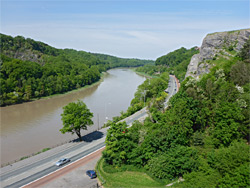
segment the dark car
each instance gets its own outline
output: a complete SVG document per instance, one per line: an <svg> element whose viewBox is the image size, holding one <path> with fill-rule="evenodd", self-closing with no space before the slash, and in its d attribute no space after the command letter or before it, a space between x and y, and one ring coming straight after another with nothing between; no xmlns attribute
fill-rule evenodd
<svg viewBox="0 0 250 188"><path fill-rule="evenodd" d="M88 170L87 172L86 170L86 175L87 175L92 179L97 177L96 172L93 170Z"/></svg>

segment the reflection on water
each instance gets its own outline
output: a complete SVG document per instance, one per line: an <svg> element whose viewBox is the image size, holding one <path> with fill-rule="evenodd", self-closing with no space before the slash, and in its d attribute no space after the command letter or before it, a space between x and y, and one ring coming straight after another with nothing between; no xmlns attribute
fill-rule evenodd
<svg viewBox="0 0 250 188"><path fill-rule="evenodd" d="M145 78L136 74L132 71L128 69L114 69L109 71L104 77L103 81L89 88L59 96L48 99L42 99L37 101L0 108L1 112L1 164L18 159L23 156L36 152L44 148L52 146L77 137L68 133L62 135L59 130L62 126L61 115L62 111L62 107L69 103L79 99L85 102L90 110L90 111L94 113L94 125L90 127L87 131L82 131L83 135L96 129L109 119L120 114L121 111L125 111L128 107L133 97L137 87L139 85L145 80Z"/></svg>

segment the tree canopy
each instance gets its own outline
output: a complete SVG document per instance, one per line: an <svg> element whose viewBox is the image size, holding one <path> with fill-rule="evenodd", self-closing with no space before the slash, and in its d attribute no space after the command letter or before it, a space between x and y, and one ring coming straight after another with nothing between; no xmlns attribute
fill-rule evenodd
<svg viewBox="0 0 250 188"><path fill-rule="evenodd" d="M140 67L136 69L138 72L142 72L146 73L150 75L154 75L156 76L164 72L168 72L170 74L174 74L180 81L184 80L188 65L192 56L200 51L197 49L199 48L195 47L188 49L187 49L183 47L167 54L156 59L155 64L147 64L144 66Z"/></svg>
<svg viewBox="0 0 250 188"><path fill-rule="evenodd" d="M104 72L111 68L118 67L137 67L148 63L152 63L154 61L134 59L126 59L100 54L94 54L82 51L78 51L71 49L56 49L44 43L27 38L27 39L21 36L13 37L1 34L0 33L1 43L1 51L0 80L1 87L0 96L0 106L3 106L20 103L34 99L55 94L60 94L89 85L99 80L102 72Z"/></svg>
<svg viewBox="0 0 250 188"><path fill-rule="evenodd" d="M71 132L69 133L75 134L79 137L80 141L82 141L81 130L87 130L87 126L89 126L93 124L93 122L91 118L93 117L93 113L91 113L84 102L78 100L76 103L72 102L67 105L63 107L63 113L61 114L63 123L63 128L59 130L64 134L67 132Z"/></svg>
<svg viewBox="0 0 250 188"><path fill-rule="evenodd" d="M170 99L168 108L164 110L158 108L159 104L155 105L154 98L148 98L150 116L142 123L136 122L129 128L124 124L116 124L112 123L106 138L106 148L103 154L106 165L112 168L126 169L126 166L134 166L144 169L151 177L167 182L182 177L186 180L178 184L174 184L174 187L250 187L249 171L250 159L249 160L250 110L250 91L249 64L243 57L228 57L227 59L222 57L210 61L214 66L209 73L204 75L199 79L188 77L182 82L179 92ZM245 53L248 47L246 44L242 51ZM160 97L160 94L156 92L154 96Z"/></svg>

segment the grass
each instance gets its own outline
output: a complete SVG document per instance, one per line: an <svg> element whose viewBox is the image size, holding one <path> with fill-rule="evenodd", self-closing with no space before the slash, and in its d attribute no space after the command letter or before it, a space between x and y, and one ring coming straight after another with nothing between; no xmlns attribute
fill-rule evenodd
<svg viewBox="0 0 250 188"><path fill-rule="evenodd" d="M143 76L147 78L159 78L159 76L152 75L142 72L136 71L136 68L134 68L131 70L137 73L137 74Z"/></svg>
<svg viewBox="0 0 250 188"><path fill-rule="evenodd" d="M20 158L20 160L23 160L35 155L37 155L46 151L50 150L52 148L46 148L42 149L42 150L38 152L33 154L34 155L27 156L23 156L25 157Z"/></svg>
<svg viewBox="0 0 250 188"><path fill-rule="evenodd" d="M46 151L50 150L50 148L44 148L44 149L34 154L37 155Z"/></svg>
<svg viewBox="0 0 250 188"><path fill-rule="evenodd" d="M108 173L104 171L103 164L104 160L102 157L98 162L96 168L98 174L97 174L100 181L104 183L103 186L106 188L126 187L129 187L134 188L132 187L141 188L160 187L165 187L165 184L161 183L158 182L154 180L148 175L144 172L132 171L125 171L113 173Z"/></svg>

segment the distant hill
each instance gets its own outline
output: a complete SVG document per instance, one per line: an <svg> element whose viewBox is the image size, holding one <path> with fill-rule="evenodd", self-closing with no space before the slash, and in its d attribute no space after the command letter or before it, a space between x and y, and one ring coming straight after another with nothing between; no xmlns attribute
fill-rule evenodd
<svg viewBox="0 0 250 188"><path fill-rule="evenodd" d="M111 63L111 67L113 68L118 67L129 67L142 66L148 64L152 64L155 62L152 60L144 60L133 58L121 58L109 55L104 54L92 53L91 54L98 58L101 62L106 63Z"/></svg>
<svg viewBox="0 0 250 188"><path fill-rule="evenodd" d="M125 58L121 58L113 56L102 54L92 53L83 51L79 51L72 49L59 49L52 47L45 43L28 38L24 38L23 36L18 36L14 37L2 34L0 34L1 42L1 53L9 57L22 60L36 62L43 65L44 63L52 61L56 58L67 61L77 61L88 65L99 64L109 64L110 67L118 67L122 66L127 67L132 67L141 66L148 63L152 63L155 61L149 60L145 60Z"/></svg>
<svg viewBox="0 0 250 188"><path fill-rule="evenodd" d="M175 74L177 78L181 81L184 80L188 65L189 65L190 60L193 55L199 53L199 49L198 47L194 47L190 49L187 49L183 47L167 54L156 59L155 64L148 64L142 67L137 68L137 72L142 72L154 76L152 75L157 75L163 72L167 72L171 74Z"/></svg>
<svg viewBox="0 0 250 188"><path fill-rule="evenodd" d="M0 34L1 42L1 56L0 79L1 83L0 96L0 106L2 106L24 102L36 98L47 96L54 94L62 93L91 84L99 80L101 72L103 72L111 68L118 67L134 67L141 66L148 63L154 62L149 60L129 59L119 58L112 56L100 54L94 54L82 51L78 51L73 49L58 49L50 46L44 43L20 36L14 37L2 34Z"/></svg>
<svg viewBox="0 0 250 188"><path fill-rule="evenodd" d="M196 53L200 52L199 51L198 47L194 47L190 49L187 49L183 47L181 48L176 50L158 58L156 60L155 64L158 65L166 65L168 67L172 67L176 66L184 61L185 61L190 58Z"/></svg>

